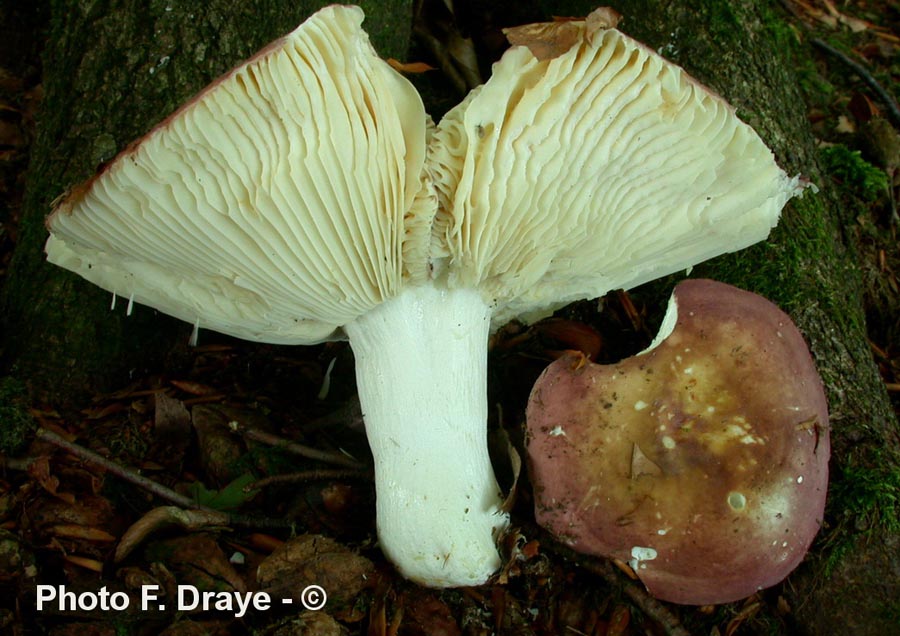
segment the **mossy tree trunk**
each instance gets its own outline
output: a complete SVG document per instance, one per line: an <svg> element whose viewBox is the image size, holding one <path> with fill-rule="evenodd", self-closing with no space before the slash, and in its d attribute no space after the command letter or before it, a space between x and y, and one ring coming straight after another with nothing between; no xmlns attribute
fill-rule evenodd
<svg viewBox="0 0 900 636"><path fill-rule="evenodd" d="M897 469L898 427L867 346L859 275L841 229L855 213L840 213L836 195L819 172L791 56L805 54L781 21L778 8L767 0L703 1L624 0L615 7L627 17L619 27L664 54L728 99L774 150L785 170L806 175L821 189L791 203L768 243L698 268L693 273L717 278L766 295L792 315L809 341L827 388L830 402L835 485L828 509L828 523L814 553L785 588L798 633L886 634L896 629L898 589L897 539L860 500L878 490L878 479ZM43 262L44 218L52 200L70 185L82 180L197 90L268 41L292 28L321 3L266 0L212 0L204 4L138 0L74 2L55 0L44 69L46 97L30 170L21 237L4 296L5 354L17 373L43 395L56 399L122 382L128 370L146 365L188 338L189 328L141 307L130 317L109 310L109 296ZM366 1L367 27L381 55L404 58L409 35L410 0L384 2ZM595 6L591 1L543 2L547 15L583 15ZM864 473L866 485L848 478Z"/></svg>

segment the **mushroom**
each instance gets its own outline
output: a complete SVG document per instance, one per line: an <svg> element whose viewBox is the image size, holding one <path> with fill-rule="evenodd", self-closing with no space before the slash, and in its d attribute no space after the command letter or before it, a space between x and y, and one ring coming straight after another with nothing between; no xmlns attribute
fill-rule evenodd
<svg viewBox="0 0 900 636"><path fill-rule="evenodd" d="M682 604L713 604L737 600L782 581L801 561L821 524L826 496L829 454L828 413L823 387L802 335L786 314L761 296L710 280L688 280L676 286L658 336L647 350L613 365L598 365L572 353L551 363L534 386L527 409L528 450L537 521L576 550L628 563L653 596Z"/></svg>
<svg viewBox="0 0 900 636"><path fill-rule="evenodd" d="M356 357L357 382L375 467L377 529L381 548L405 576L430 586L482 584L501 563L494 539L509 523L487 451L486 357L489 331L515 317L545 314L570 301L632 286L763 239L777 221L782 206L804 186L780 170L766 146L726 103L657 55L623 35L602 17L566 24L565 45L535 57L536 41L557 39L555 25L543 25L504 55L487 84L474 91L434 129L413 86L376 56L361 28L362 11L354 7L332 5L219 80L125 151L91 181L66 195L48 219L47 258L110 291L201 326L256 341L302 344L347 337Z"/></svg>

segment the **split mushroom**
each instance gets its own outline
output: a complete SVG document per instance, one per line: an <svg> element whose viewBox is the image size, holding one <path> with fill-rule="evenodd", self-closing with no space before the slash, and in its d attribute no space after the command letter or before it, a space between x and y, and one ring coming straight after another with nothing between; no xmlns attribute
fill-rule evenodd
<svg viewBox="0 0 900 636"><path fill-rule="evenodd" d="M551 364L536 383L528 405L528 449L538 522L577 550L626 561L655 597L684 604L712 604L737 600L781 581L799 564L821 524L827 490L829 447L827 406L822 384L801 334L786 314L762 297L722 283L692 279L676 286L659 335L648 350L613 365L596 365L570 354Z"/></svg>
<svg viewBox="0 0 900 636"><path fill-rule="evenodd" d="M781 171L761 139L725 103L671 64L617 31L604 11L583 22L536 26L512 34L525 44L512 47L495 66L493 76L433 128L413 87L372 51L356 7L330 6L202 92L85 184L64 197L48 220L47 258L110 291L203 327L257 341L305 345L347 336L356 356L358 387L375 464L378 532L381 547L404 575L430 586L482 584L501 563L494 540L508 522L487 451L486 355L489 330L511 319L649 280L764 239L802 183ZM549 55L539 44L557 42Z"/></svg>

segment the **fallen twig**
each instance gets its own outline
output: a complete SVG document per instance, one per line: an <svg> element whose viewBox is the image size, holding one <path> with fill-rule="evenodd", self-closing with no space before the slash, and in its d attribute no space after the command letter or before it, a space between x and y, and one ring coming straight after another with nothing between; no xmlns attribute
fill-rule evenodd
<svg viewBox="0 0 900 636"><path fill-rule="evenodd" d="M80 458L102 468L108 472L145 490L163 499L183 507L194 508L199 507L193 500L104 457L97 453L65 439L56 433L44 428L39 428L36 433L37 437L67 451Z"/></svg>
<svg viewBox="0 0 900 636"><path fill-rule="evenodd" d="M648 594L644 588L628 579L607 560L591 558L579 560L579 565L585 569L600 576L608 583L620 588L639 609L658 623L663 629L667 636L690 636L689 632L682 626L680 620L662 603Z"/></svg>
<svg viewBox="0 0 900 636"><path fill-rule="evenodd" d="M227 513L210 508L199 504L192 499L108 459L97 453L65 439L56 433L44 428L39 428L35 434L38 438L66 451L87 462L98 466L110 473L145 490L162 499L184 508L204 511L221 516L222 525L234 525L246 527L290 527L290 523L286 520Z"/></svg>
<svg viewBox="0 0 900 636"><path fill-rule="evenodd" d="M330 480L342 481L347 480L371 480L372 476L370 471L352 470L313 470L272 476L260 479L244 487L245 492L262 489L274 485L303 482L310 482Z"/></svg>
<svg viewBox="0 0 900 636"><path fill-rule="evenodd" d="M900 128L900 106L894 98L872 75L863 65L821 39L815 37L809 41L814 45L837 59L850 68L855 73L872 89L887 108L889 117L893 121L894 125Z"/></svg>
<svg viewBox="0 0 900 636"><path fill-rule="evenodd" d="M660 625L667 636L691 636L674 613L661 602L651 596L645 589L616 568L609 560L580 554L558 541L548 532L534 524L526 523L522 528L527 534L536 535L541 546L574 563L578 566L602 578L609 584L620 590L646 615Z"/></svg>
<svg viewBox="0 0 900 636"><path fill-rule="evenodd" d="M261 430L245 426L239 422L233 421L228 423L231 430L248 439L269 445L306 458L326 463L334 464L361 471L367 469L364 464L346 454L324 451L306 446Z"/></svg>

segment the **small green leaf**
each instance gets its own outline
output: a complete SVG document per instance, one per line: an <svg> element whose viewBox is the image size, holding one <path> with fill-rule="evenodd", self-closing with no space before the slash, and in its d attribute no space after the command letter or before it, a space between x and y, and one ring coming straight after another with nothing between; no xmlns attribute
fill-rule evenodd
<svg viewBox="0 0 900 636"><path fill-rule="evenodd" d="M235 510L255 496L255 491L245 492L246 487L257 480L251 473L244 473L219 490L209 490L199 481L192 483L189 489L189 495L199 504L217 510Z"/></svg>

